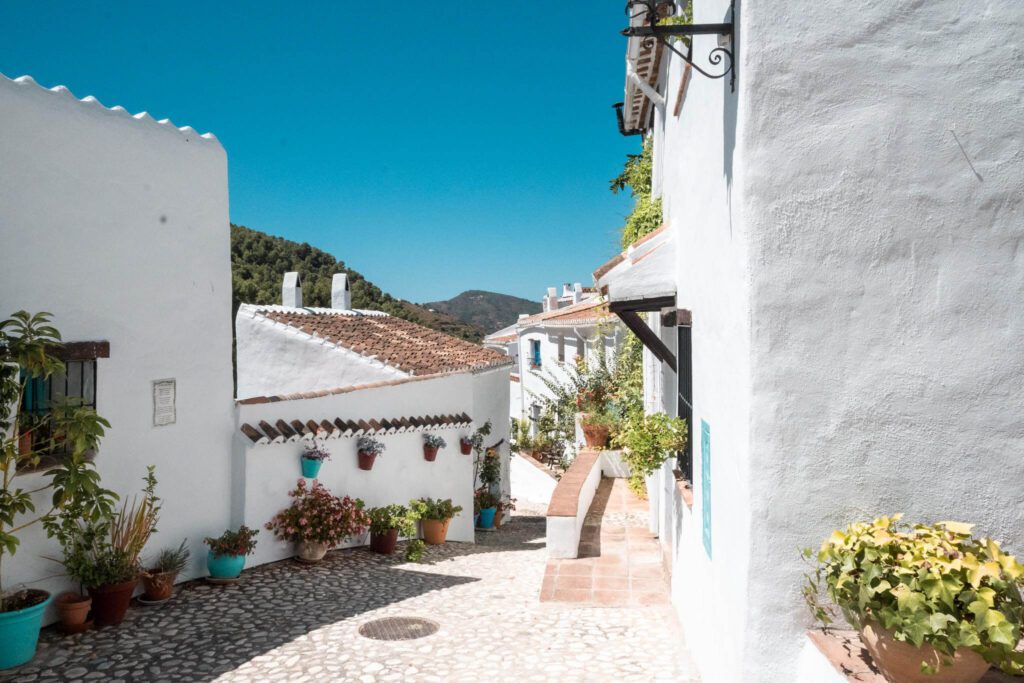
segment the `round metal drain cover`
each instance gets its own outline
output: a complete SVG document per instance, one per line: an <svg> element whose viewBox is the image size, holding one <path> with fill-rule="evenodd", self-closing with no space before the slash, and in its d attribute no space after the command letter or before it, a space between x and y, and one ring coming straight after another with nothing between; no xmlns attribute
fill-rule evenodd
<svg viewBox="0 0 1024 683"><path fill-rule="evenodd" d="M439 631L439 623L427 619L415 617L389 617L375 620L363 624L358 631L360 635L368 638L387 641L408 640L425 637Z"/></svg>

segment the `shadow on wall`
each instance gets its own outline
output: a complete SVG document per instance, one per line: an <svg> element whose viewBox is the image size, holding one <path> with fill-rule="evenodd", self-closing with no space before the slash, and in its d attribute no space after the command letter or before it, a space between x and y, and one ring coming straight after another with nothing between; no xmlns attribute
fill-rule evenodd
<svg viewBox="0 0 1024 683"><path fill-rule="evenodd" d="M0 681L23 680L43 672L57 680L81 679L88 672L103 672L105 677L144 680L210 681L319 628L431 592L474 582L479 578L416 571L415 565L404 563L404 542L392 556L378 555L364 548L333 551L318 565L302 565L289 559L246 570L238 584L214 587L201 580L181 585L172 601L161 607L132 606L123 625L66 638L54 626L43 630L36 658L24 667L0 672ZM516 517L512 525L497 532L477 534L477 544L456 543L427 547L424 564L432 564L460 556L499 551L539 550L543 547L544 519L539 517Z"/></svg>

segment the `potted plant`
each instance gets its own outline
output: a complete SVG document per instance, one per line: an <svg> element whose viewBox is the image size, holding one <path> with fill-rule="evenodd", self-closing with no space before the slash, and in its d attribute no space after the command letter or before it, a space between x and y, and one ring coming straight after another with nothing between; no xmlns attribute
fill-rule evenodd
<svg viewBox="0 0 1024 683"><path fill-rule="evenodd" d="M289 492L292 502L290 506L276 514L266 526L277 538L298 544L298 558L307 562L320 562L329 549L352 537L364 534L369 524L369 518L363 510L363 500L335 496L322 484L316 481L308 487L304 479L299 479L295 489Z"/></svg>
<svg viewBox="0 0 1024 683"><path fill-rule="evenodd" d="M365 435L359 437L357 441L358 463L359 469L366 470L372 470L376 458L381 455L385 449L385 444L381 441Z"/></svg>
<svg viewBox="0 0 1024 683"><path fill-rule="evenodd" d="M143 599L153 602L161 602L170 598L178 575L186 568L191 554L184 539L178 548L164 548L157 556L154 562L141 574L144 590Z"/></svg>
<svg viewBox="0 0 1024 683"><path fill-rule="evenodd" d="M204 541L209 547L207 558L207 567L211 578L222 580L237 579L244 567L245 558L253 552L257 543L256 538L258 531L243 525L236 531L226 530L217 538L207 537Z"/></svg>
<svg viewBox="0 0 1024 683"><path fill-rule="evenodd" d="M606 409L586 413L581 416L581 425L587 447L594 448L603 448L607 447L612 430L616 423L614 416Z"/></svg>
<svg viewBox="0 0 1024 683"><path fill-rule="evenodd" d="M442 437L427 433L423 435L423 441L424 457L426 461L433 462L436 458L438 450L447 446L446 442Z"/></svg>
<svg viewBox="0 0 1024 683"><path fill-rule="evenodd" d="M466 455L470 455L473 450L473 442L471 437L466 437L464 436L460 438L460 450L461 454Z"/></svg>
<svg viewBox="0 0 1024 683"><path fill-rule="evenodd" d="M0 323L0 569L4 566L4 555L15 555L20 542L19 533L42 521L48 536L56 534L59 513L70 507L77 507L83 521L91 521L112 513L116 495L100 486L100 477L87 455L96 449L109 423L92 410L67 401L51 406L45 414L32 416L25 404L26 387L30 381L45 381L55 374L64 373L64 362L56 355L61 346L60 334L50 323L50 314L19 311ZM44 611L52 599L48 591L25 589L7 592L4 577L0 575L0 670L26 663L34 656ZM16 485L15 476L19 470L38 466L42 457L51 454L59 444L60 456L48 482L31 492ZM37 515L31 495L50 489L53 508L48 513Z"/></svg>
<svg viewBox="0 0 1024 683"><path fill-rule="evenodd" d="M439 545L445 542L449 524L452 518L463 510L461 506L454 505L451 499L437 500L428 497L415 500L410 502L410 506L417 517L421 520L425 543L432 545Z"/></svg>
<svg viewBox="0 0 1024 683"><path fill-rule="evenodd" d="M493 528L495 515L497 511L497 505L500 499L485 488L481 488L476 491L475 498L475 509L478 515L478 520L477 524L478 528L487 529Z"/></svg>
<svg viewBox="0 0 1024 683"><path fill-rule="evenodd" d="M325 447L316 443L305 445L305 449L300 458L302 472L302 476L308 478L316 478L321 468L323 462L330 459L330 453Z"/></svg>
<svg viewBox="0 0 1024 683"><path fill-rule="evenodd" d="M155 492L156 482L154 466L148 466L142 498L124 502L120 510L111 515L92 520L87 519L78 505L68 507L50 523L62 547L63 563L68 574L87 590L92 600L92 614L97 627L119 625L124 619L141 572L139 558L146 543L155 531L161 506Z"/></svg>
<svg viewBox="0 0 1024 683"><path fill-rule="evenodd" d="M375 552L383 554L392 554L395 550L397 542L399 536L407 537L414 535L416 518L414 513L407 507L399 504L392 504L387 506L372 508L367 511L370 522L370 547Z"/></svg>
<svg viewBox="0 0 1024 683"><path fill-rule="evenodd" d="M978 681L993 664L1012 674L1024 673L1024 652L1017 651L1024 611L1020 589L1024 582L1024 566L990 539L974 539L971 525L955 522L909 525L900 523L900 514L850 525L843 531L835 531L822 545L816 556L809 548L803 552L806 558L816 557L817 565L803 592L813 614L827 627L837 616L832 606L819 603L822 586L827 597L860 632L864 645L885 677L895 683L970 683Z"/></svg>
<svg viewBox="0 0 1024 683"><path fill-rule="evenodd" d="M92 603L92 599L88 596L75 591L67 591L58 595L54 600L61 626L65 632L73 632L83 630L87 622Z"/></svg>
<svg viewBox="0 0 1024 683"><path fill-rule="evenodd" d="M615 435L614 443L623 447L622 460L629 468L628 486L635 493L646 498L645 478L653 474L673 453L684 450L689 436L687 421L678 417L670 417L664 413L645 415L641 413L633 413L626 418L620 432Z"/></svg>
<svg viewBox="0 0 1024 683"><path fill-rule="evenodd" d="M494 526L499 529L506 516L510 516L510 513L515 510L515 503L516 499L510 497L506 497L498 501L496 508L496 511L494 519Z"/></svg>

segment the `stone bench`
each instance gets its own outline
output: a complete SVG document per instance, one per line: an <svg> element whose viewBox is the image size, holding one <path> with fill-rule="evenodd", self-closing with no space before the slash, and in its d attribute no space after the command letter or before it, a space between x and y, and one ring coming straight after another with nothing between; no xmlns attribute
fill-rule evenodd
<svg viewBox="0 0 1024 683"><path fill-rule="evenodd" d="M600 451L583 449L557 483L546 513L547 545L549 557L555 559L569 559L578 557L579 542L585 518L601 479L602 455Z"/></svg>

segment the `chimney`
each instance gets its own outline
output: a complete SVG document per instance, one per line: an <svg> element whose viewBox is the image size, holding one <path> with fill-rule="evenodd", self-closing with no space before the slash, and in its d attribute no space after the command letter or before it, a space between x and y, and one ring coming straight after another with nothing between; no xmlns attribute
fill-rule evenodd
<svg viewBox="0 0 1024 683"><path fill-rule="evenodd" d="M285 272L282 287L282 305L288 307L300 308L303 306L302 299L302 293L300 277L298 272Z"/></svg>
<svg viewBox="0 0 1024 683"><path fill-rule="evenodd" d="M578 282L573 284L572 299L573 304L577 304L583 302L583 288L581 283Z"/></svg>
<svg viewBox="0 0 1024 683"><path fill-rule="evenodd" d="M547 293L543 301L543 309L545 312L559 309L558 308L558 299L556 287L547 287Z"/></svg>
<svg viewBox="0 0 1024 683"><path fill-rule="evenodd" d="M563 286L562 298L568 298L572 296L572 292L570 287L570 283L564 283Z"/></svg>
<svg viewBox="0 0 1024 683"><path fill-rule="evenodd" d="M332 281L331 296L332 308L340 310L351 310L351 294L347 274L343 273L338 273L333 275Z"/></svg>

